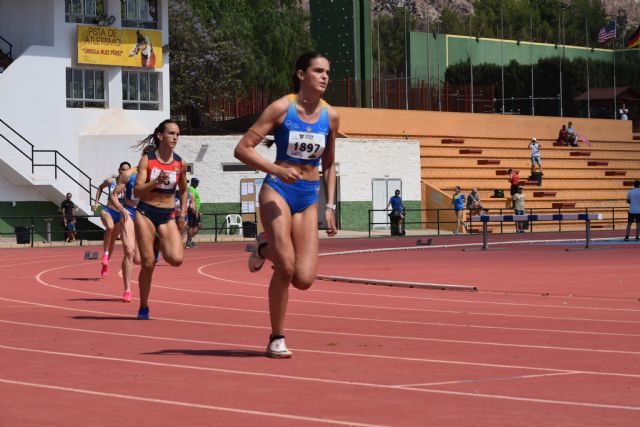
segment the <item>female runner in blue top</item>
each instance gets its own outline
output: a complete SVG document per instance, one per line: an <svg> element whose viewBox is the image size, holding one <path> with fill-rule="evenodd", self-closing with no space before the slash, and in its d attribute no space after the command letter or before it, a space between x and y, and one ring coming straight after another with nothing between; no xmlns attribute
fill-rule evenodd
<svg viewBox="0 0 640 427"><path fill-rule="evenodd" d="M337 233L335 213L336 194L335 141L339 125L338 113L321 98L329 82L329 61L316 51L301 55L296 62L293 80L295 93L278 99L268 106L257 121L242 138L235 149L235 157L249 166L267 173L259 196L261 221L266 233L259 235L256 250L249 259L249 268L252 272L260 269L266 258L273 262L274 270L269 287L269 306L272 331L267 349L267 356L277 358L289 358L292 354L286 347L283 332L290 284L303 291L311 286L316 276L318 252L317 204L320 186L318 166L321 159L327 202L325 215L328 235L333 236ZM273 129L277 153L275 164L271 163L256 152L255 148Z"/></svg>
<svg viewBox="0 0 640 427"><path fill-rule="evenodd" d="M123 161L119 166L117 175L106 179L100 185L97 190L95 202L91 209L95 212L98 208L100 196L105 187L109 189L107 206L101 212L100 218L105 227L105 231L103 237L103 255L101 258L101 277L105 277L108 273L108 264L114 250L116 238L120 232L119 224L120 220L120 214L113 203L111 197L114 192L117 182L120 176L130 170L131 166L129 162ZM119 193L114 193L119 197Z"/></svg>

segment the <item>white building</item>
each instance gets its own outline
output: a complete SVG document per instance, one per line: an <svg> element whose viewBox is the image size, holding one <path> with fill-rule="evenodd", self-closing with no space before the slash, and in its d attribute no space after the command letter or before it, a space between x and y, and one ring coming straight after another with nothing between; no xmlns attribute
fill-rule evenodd
<svg viewBox="0 0 640 427"><path fill-rule="evenodd" d="M59 204L66 192L71 192L82 213L89 213L90 185L99 185L102 179L115 172L121 160L137 161L139 155L129 148L143 136L150 133L159 122L169 117L169 65L167 55L162 53L162 46L168 44L168 0L0 0L0 94L0 202L47 201ZM153 39L158 41L136 53L130 50L140 34L148 45ZM143 63L152 51L156 64ZM111 65L120 62L127 65Z"/></svg>

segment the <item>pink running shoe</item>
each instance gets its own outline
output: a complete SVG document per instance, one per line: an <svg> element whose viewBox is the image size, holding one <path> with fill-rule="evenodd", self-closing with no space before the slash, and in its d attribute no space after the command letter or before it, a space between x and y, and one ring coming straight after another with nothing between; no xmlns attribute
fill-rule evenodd
<svg viewBox="0 0 640 427"><path fill-rule="evenodd" d="M131 291L124 291L122 298L122 302L131 302L131 295L132 297Z"/></svg>
<svg viewBox="0 0 640 427"><path fill-rule="evenodd" d="M107 276L108 272L108 267L109 261L108 254L107 256L106 254L102 256L101 261L102 266L101 273L101 277L103 277Z"/></svg>

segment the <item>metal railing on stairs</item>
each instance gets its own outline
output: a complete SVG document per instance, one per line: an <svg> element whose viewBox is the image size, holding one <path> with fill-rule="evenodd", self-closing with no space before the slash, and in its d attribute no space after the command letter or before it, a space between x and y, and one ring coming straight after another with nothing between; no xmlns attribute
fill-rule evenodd
<svg viewBox="0 0 640 427"><path fill-rule="evenodd" d="M0 72L8 66L13 60L13 45L7 40L0 35L0 42L2 42L0 45Z"/></svg>
<svg viewBox="0 0 640 427"><path fill-rule="evenodd" d="M35 146L3 120L0 118L0 123L7 129L27 145L22 149L6 136L2 129L0 129L0 138L7 142L31 162L31 173L35 174L36 167L54 167L54 179L58 180L58 171L64 174L84 191L88 193L89 199L89 206L93 205L94 198L93 197L94 191L99 188L92 183L92 178L61 153L57 150L41 150L35 149ZM54 161L47 163L36 163L36 155L41 153L48 154ZM78 174L78 179L74 177L72 172L68 172L67 169L75 170ZM87 178L85 183L79 182L80 177ZM68 169L63 168L65 162L68 166Z"/></svg>

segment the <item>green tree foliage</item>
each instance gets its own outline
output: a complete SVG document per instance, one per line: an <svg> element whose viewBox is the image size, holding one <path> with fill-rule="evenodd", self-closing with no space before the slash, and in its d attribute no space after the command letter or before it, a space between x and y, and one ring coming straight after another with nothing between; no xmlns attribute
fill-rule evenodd
<svg viewBox="0 0 640 427"><path fill-rule="evenodd" d="M178 0L170 2L170 42L172 74L178 86L172 81L172 103L177 106L188 105L194 101L200 105L208 95L241 95L250 89L257 87L271 93L280 94L289 90L293 63L299 54L314 49L308 29L308 17L302 8L300 0Z"/></svg>
<svg viewBox="0 0 640 427"><path fill-rule="evenodd" d="M534 94L537 99L535 108L536 115L557 115L559 111L559 103L557 99L560 91L560 57L542 59L533 67L534 85ZM574 99L587 90L587 61L581 58L573 60L562 60L563 113L568 116L584 116L584 105ZM522 114L530 114L531 78L531 65L522 65L512 61L504 70L505 99L517 99L517 110ZM500 65L494 64L474 65L474 86L494 86L496 99L502 99L501 89L502 85ZM617 87L630 86L640 91L640 65L637 60L623 59L616 62L616 83ZM599 61L589 61L589 88L613 87L613 66L611 62ZM470 77L469 62L450 66L446 72L445 79L447 83L457 85L468 85Z"/></svg>
<svg viewBox="0 0 640 427"><path fill-rule="evenodd" d="M376 39L372 36L373 44L373 53L376 63L379 59L383 76L397 77L404 76L405 72L405 27L409 32L415 20L410 14L408 9L406 15L403 7L394 8L392 15L379 15L379 17L375 22L374 30L378 31L375 26L379 25L380 49L378 53L378 44Z"/></svg>

